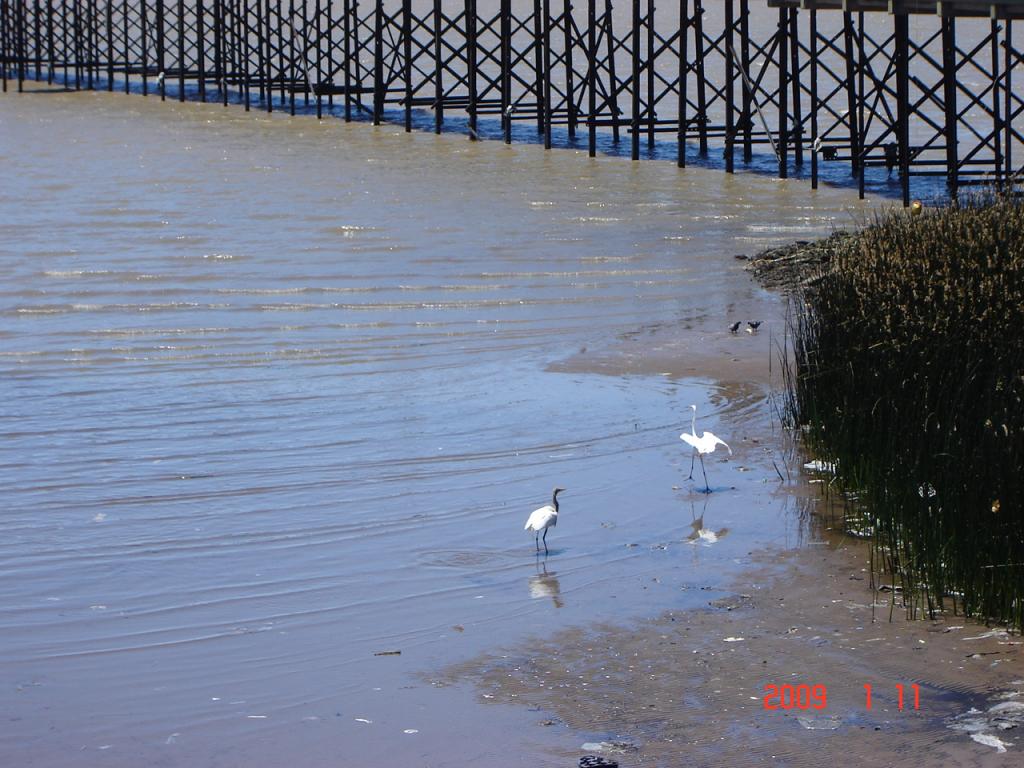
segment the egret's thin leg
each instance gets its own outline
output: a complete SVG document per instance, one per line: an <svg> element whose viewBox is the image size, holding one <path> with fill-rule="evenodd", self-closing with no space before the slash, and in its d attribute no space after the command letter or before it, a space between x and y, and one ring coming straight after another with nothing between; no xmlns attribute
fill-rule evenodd
<svg viewBox="0 0 1024 768"><path fill-rule="evenodd" d="M690 473L688 479L691 480L693 479L693 472L695 455L697 453L695 449L691 454L691 466Z"/></svg>
<svg viewBox="0 0 1024 768"><path fill-rule="evenodd" d="M546 541L547 527L546 529L545 527L544 532L542 539L544 544L545 553L547 556L548 552L548 549L546 545Z"/></svg>
<svg viewBox="0 0 1024 768"><path fill-rule="evenodd" d="M704 476L706 487L706 492L710 494L711 490L706 476L706 472L705 470L702 455L700 457L702 469Z"/></svg>

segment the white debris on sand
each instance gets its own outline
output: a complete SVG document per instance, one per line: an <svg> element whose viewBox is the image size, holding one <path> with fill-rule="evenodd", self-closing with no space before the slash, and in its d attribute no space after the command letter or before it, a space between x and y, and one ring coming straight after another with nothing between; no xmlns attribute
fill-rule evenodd
<svg viewBox="0 0 1024 768"><path fill-rule="evenodd" d="M986 639L995 637L996 638L1004 639L1009 637L1007 630L994 629L977 636L961 638L966 641Z"/></svg>
<svg viewBox="0 0 1024 768"><path fill-rule="evenodd" d="M840 726L842 722L841 718L837 715L831 715L818 717L804 716L799 716L796 718L798 722L804 729L811 730L837 730Z"/></svg>
<svg viewBox="0 0 1024 768"><path fill-rule="evenodd" d="M997 752L1002 753L1006 753L1008 744L997 737L990 734L982 733L971 734L971 739L976 742L984 745L996 748Z"/></svg>
<svg viewBox="0 0 1024 768"><path fill-rule="evenodd" d="M965 713L955 717L949 726L951 729L967 733L973 741L994 748L1000 753L1004 753L1012 744L997 737L993 732L1006 731L1024 726L1024 702L1014 700L1020 692L1016 690L1009 690L993 696L998 702L984 711L973 707Z"/></svg>
<svg viewBox="0 0 1024 768"><path fill-rule="evenodd" d="M827 462L819 460L813 460L803 465L804 469L815 472L834 474L836 470L836 465L832 462Z"/></svg>
<svg viewBox="0 0 1024 768"><path fill-rule="evenodd" d="M624 753L637 750L638 746L631 742L622 740L619 741L586 742L581 747L582 751L589 752Z"/></svg>

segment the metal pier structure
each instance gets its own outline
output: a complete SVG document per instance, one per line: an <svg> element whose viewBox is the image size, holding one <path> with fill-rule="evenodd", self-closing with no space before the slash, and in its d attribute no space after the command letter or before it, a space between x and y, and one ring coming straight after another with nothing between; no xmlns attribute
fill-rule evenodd
<svg viewBox="0 0 1024 768"><path fill-rule="evenodd" d="M472 141L480 136L480 120L490 120L511 143L516 122L535 127L544 144L585 142L593 157L600 137L628 144L633 160L656 145L660 133L675 141L679 167L686 165L688 145L703 154L722 152L727 173L759 154L776 159L779 177L798 171L818 187L823 164L842 164L864 192L867 169L880 167L899 178L904 205L910 202L914 177L942 177L951 196L967 185L1013 186L1024 169L1024 91L1013 80L1024 53L1018 21L1024 19L1024 0L672 0L659 7L651 0L470 0L0 0L0 62L4 92L33 80L75 89L120 89L158 97L241 103L245 109L338 112L346 119L401 120L408 131L430 113L437 133L455 113Z"/></svg>

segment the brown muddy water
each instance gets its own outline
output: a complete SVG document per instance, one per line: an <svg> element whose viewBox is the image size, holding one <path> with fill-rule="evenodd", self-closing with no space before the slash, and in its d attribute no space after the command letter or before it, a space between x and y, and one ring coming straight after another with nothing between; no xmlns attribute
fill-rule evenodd
<svg viewBox="0 0 1024 768"><path fill-rule="evenodd" d="M0 764L14 766L573 765L582 742L613 735L618 726L539 725L555 705L491 692L480 661L511 647L521 654L597 625L628 628L725 598L763 552L816 546L815 535L775 470L788 458L768 403L770 362L783 327L784 305L752 284L733 255L856 222L865 214L848 190L809 192L804 183L602 158L380 128L106 94L48 92L0 97L0 229L0 470L4 491L0 544ZM697 494L678 435L689 423L689 403L699 406L700 424L731 441L735 455L706 462L714 494ZM538 557L522 522L556 484L567 488L548 558ZM726 333L728 321L765 320L758 335ZM659 751L645 756L649 764L674 764Z"/></svg>

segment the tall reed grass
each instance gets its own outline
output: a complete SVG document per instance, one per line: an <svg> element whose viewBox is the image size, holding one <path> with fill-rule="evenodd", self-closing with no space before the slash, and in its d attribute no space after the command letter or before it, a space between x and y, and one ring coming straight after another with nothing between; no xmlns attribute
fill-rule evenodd
<svg viewBox="0 0 1024 768"><path fill-rule="evenodd" d="M839 487L854 493L872 525L876 561L899 576L908 602L932 611L949 608L1024 629L1024 288L1024 204L1011 198L984 198L927 211L918 217L895 211L879 214L872 225L836 245L830 264L805 287L791 316L792 367L788 377L788 410L813 453L836 464Z"/></svg>

